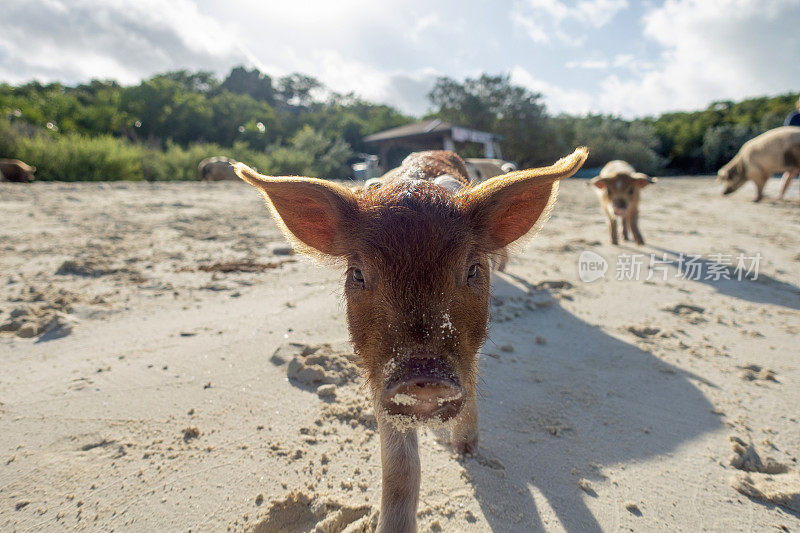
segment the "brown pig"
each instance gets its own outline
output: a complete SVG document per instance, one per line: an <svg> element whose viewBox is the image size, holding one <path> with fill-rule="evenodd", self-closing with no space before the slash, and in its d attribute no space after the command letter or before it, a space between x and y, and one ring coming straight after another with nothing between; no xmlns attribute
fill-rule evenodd
<svg viewBox="0 0 800 533"><path fill-rule="evenodd" d="M763 188L772 174L786 171L796 175L800 169L800 126L782 126L768 131L744 143L735 157L718 171L718 181L725 184L724 195L731 194L749 180L755 184L756 188L755 202L759 202L763 197Z"/></svg>
<svg viewBox="0 0 800 533"><path fill-rule="evenodd" d="M220 156L216 156L207 158L201 161L198 166L198 173L202 181L207 181L237 180L237 175L234 170L235 161L226 157Z"/></svg>
<svg viewBox="0 0 800 533"><path fill-rule="evenodd" d="M600 175L592 179L590 183L595 186L603 211L607 215L611 244L618 245L617 219L621 219L624 239L629 241L629 229L633 236L634 242L638 245L643 245L644 241L638 226L640 190L647 185L654 183L656 179L636 171L629 163L619 160L608 162L601 170Z"/></svg>
<svg viewBox="0 0 800 533"><path fill-rule="evenodd" d="M346 271L344 292L350 337L368 383L380 433L383 484L378 531L415 532L420 480L417 429L420 425L449 429L452 447L459 453L475 452L478 440L477 384L477 354L486 337L489 312L490 255L532 233L546 221L556 199L559 181L576 173L587 157L587 149L581 148L549 167L512 172L455 191L434 181L442 177L459 181L465 177L464 164L455 153L443 151L416 153L407 158L392 181L380 187L358 191L316 178L262 176L241 163L235 167L238 176L261 191L277 224L298 250L339 263Z"/></svg>
<svg viewBox="0 0 800 533"><path fill-rule="evenodd" d="M14 182L27 183L33 181L36 168L16 159L0 159L0 175L5 181Z"/></svg>

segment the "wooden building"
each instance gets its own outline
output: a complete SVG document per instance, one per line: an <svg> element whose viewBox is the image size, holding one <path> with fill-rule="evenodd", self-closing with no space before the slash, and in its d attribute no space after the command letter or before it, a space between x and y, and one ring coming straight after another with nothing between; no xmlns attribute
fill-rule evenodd
<svg viewBox="0 0 800 533"><path fill-rule="evenodd" d="M394 161L396 153L401 155L400 159L410 152L425 150L447 150L456 151L456 143L468 142L482 144L484 149L484 158L502 158L499 145L500 137L494 134L457 126L438 119L431 119L390 129L370 135L363 139L366 143L376 148L380 156L380 164L384 172L398 165L400 161Z"/></svg>

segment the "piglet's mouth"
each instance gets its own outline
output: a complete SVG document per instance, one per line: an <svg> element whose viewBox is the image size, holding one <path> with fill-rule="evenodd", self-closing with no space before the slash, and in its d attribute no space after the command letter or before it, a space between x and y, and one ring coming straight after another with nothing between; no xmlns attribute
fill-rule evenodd
<svg viewBox="0 0 800 533"><path fill-rule="evenodd" d="M614 207L614 211L615 215L619 216L623 216L626 214L627 210L626 208L622 208Z"/></svg>
<svg viewBox="0 0 800 533"><path fill-rule="evenodd" d="M391 374L387 377L386 384L382 392L381 401L387 414L405 416L422 423L432 420L444 422L458 415L464 403L463 389L457 376L449 365L443 358L423 353L413 355L393 365Z"/></svg>

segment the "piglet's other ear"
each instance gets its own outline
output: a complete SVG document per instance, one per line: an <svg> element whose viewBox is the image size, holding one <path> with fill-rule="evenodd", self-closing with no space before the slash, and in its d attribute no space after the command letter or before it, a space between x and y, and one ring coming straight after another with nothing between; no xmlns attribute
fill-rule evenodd
<svg viewBox="0 0 800 533"><path fill-rule="evenodd" d="M475 187L458 193L457 198L471 219L476 232L484 238L489 249L494 250L505 246L538 229L547 219L557 197L558 181L569 177L579 170L588 156L588 150L584 147L580 147L572 154L547 167L512 172L492 178Z"/></svg>
<svg viewBox="0 0 800 533"><path fill-rule="evenodd" d="M646 186L657 182L656 178L648 176L648 175L640 172L636 172L631 176L636 180L635 183L637 187L642 188Z"/></svg>
<svg viewBox="0 0 800 533"><path fill-rule="evenodd" d="M600 176L595 176L597 177L592 178L589 183L599 189L603 189L607 188L607 181L605 180Z"/></svg>
<svg viewBox="0 0 800 533"><path fill-rule="evenodd" d="M299 252L332 256L342 256L348 252L347 239L355 231L358 220L358 206L355 194L346 187L319 179L302 177L270 177L261 175L240 162L234 166L236 174L246 182L260 190L265 198L273 217L288 239Z"/></svg>

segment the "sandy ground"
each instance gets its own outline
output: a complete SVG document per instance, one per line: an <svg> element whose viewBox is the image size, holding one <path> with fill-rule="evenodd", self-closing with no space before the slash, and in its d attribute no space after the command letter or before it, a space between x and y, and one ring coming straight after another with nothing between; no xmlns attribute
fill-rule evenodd
<svg viewBox="0 0 800 533"><path fill-rule="evenodd" d="M186 531L260 528L331 531L369 529L379 500L378 434L347 344L340 274L288 254L257 193L240 183L118 184L35 184L28 186L0 184L0 501L0 530ZM795 184L792 199L751 204L751 187L723 199L711 179L670 178L644 191L641 227L648 245L611 247L594 193L582 181L566 181L554 215L539 236L494 279L491 336L481 356L481 444L476 457L457 458L426 431L421 438L423 473L419 515L420 531L665 531L800 530L800 351L800 218ZM680 254L702 254L703 272L734 273L726 261L762 254L756 280L684 279L677 273ZM578 277L578 257L585 249L601 255L611 263L604 279L585 284ZM629 254L644 254L640 280L616 280ZM650 254L665 262L647 279Z"/></svg>

